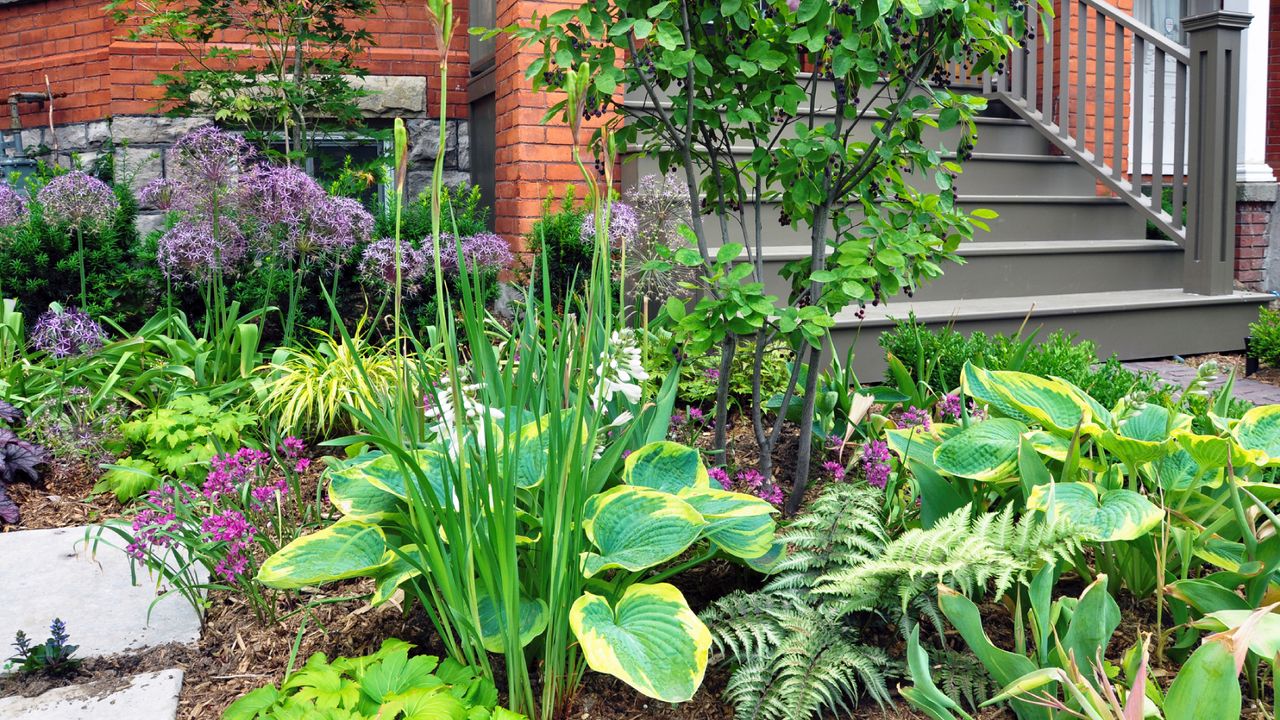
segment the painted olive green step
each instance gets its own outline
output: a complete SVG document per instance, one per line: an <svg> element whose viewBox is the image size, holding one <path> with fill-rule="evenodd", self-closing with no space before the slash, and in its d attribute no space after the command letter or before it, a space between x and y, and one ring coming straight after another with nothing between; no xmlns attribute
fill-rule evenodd
<svg viewBox="0 0 1280 720"><path fill-rule="evenodd" d="M922 285L913 298L920 301L1007 296L1092 292L1164 288L1182 272L1183 253L1177 243L1161 240L1077 240L1057 241L972 242L962 244L959 251L966 263L945 265L943 275ZM769 292L785 298L791 287L779 276L782 265L808 256L808 246L768 246L762 253L765 279Z"/></svg>
<svg viewBox="0 0 1280 720"><path fill-rule="evenodd" d="M1103 356L1114 353L1124 360L1242 349L1249 323L1256 319L1258 308L1274 299L1270 294L1242 292L1219 296L1202 296L1184 292L1179 288L996 297L959 300L917 301L896 301L884 306L866 308L863 318L858 318L854 307L838 316L832 339L842 353L853 343L856 355L855 366L860 377L869 380L882 377L885 357L877 342L880 333L893 327L893 318L905 318L913 311L919 321L936 328L951 325L966 334L976 331L1014 333L1025 324L1028 330L1041 327L1044 334L1060 329L1096 341Z"/></svg>

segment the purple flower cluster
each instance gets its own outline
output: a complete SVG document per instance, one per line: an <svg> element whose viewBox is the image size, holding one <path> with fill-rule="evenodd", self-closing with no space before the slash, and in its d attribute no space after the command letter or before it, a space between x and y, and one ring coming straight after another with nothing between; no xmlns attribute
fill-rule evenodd
<svg viewBox="0 0 1280 720"><path fill-rule="evenodd" d="M639 219L635 208L624 202L615 202L610 206L609 231L609 241L612 247L620 247L634 239L639 231ZM580 237L583 242L594 242L596 233L596 217L592 214L588 213L583 219L580 229Z"/></svg>
<svg viewBox="0 0 1280 720"><path fill-rule="evenodd" d="M360 276L366 284L377 285L393 290L396 283L396 240L392 238L383 238L370 243L365 247L358 267ZM414 288L426 275L431 259L429 248L419 248L404 240L400 240L399 262L402 285L407 288Z"/></svg>
<svg viewBox="0 0 1280 720"><path fill-rule="evenodd" d="M718 383L721 377L721 374L718 368L710 367L704 371L704 376L709 382Z"/></svg>
<svg viewBox="0 0 1280 720"><path fill-rule="evenodd" d="M175 208L212 213L211 202L225 202L228 194L235 189L240 178L257 160L256 151L242 136L222 130L213 125L207 125L188 133L179 139L169 151L167 157L168 174L173 184Z"/></svg>
<svg viewBox="0 0 1280 720"><path fill-rule="evenodd" d="M175 505L194 494L194 490L186 485L180 487L170 484L165 484L159 488L148 492L144 499L145 507L133 517L132 526L133 541L126 546L125 550L128 555L138 561L144 560L157 549L163 549L171 547L174 541L173 535L181 530L181 523L177 518Z"/></svg>
<svg viewBox="0 0 1280 720"><path fill-rule="evenodd" d="M285 460L294 463L293 471L296 473L302 473L310 466L311 460L305 456L306 448L305 443L299 438L292 436L287 436L282 441L278 449Z"/></svg>
<svg viewBox="0 0 1280 720"><path fill-rule="evenodd" d="M215 455L210 462L210 469L202 489L204 497L212 502L216 502L223 496L234 496L243 488L251 484L263 475L270 462L270 455L263 451L250 448L242 448L233 453Z"/></svg>
<svg viewBox="0 0 1280 720"><path fill-rule="evenodd" d="M37 199L44 208L45 217L53 223L76 228L81 230L106 223L112 218L118 208L118 202L111 188L101 181L80 171L72 171L54 178L37 193Z"/></svg>
<svg viewBox="0 0 1280 720"><path fill-rule="evenodd" d="M0 181L0 228L15 226L25 221L28 214L25 203L21 195L4 182Z"/></svg>
<svg viewBox="0 0 1280 720"><path fill-rule="evenodd" d="M258 531L238 510L226 510L220 513L208 516L201 522L201 529L210 541L227 543L225 555L215 564L214 573L227 583L237 583L246 573L250 557L249 551Z"/></svg>
<svg viewBox="0 0 1280 720"><path fill-rule="evenodd" d="M366 209L355 199L329 196L314 179L298 168L262 165L243 176L241 186L244 206L249 209L254 220L277 244L264 250L290 258L337 258L354 246L368 241L375 222Z"/></svg>
<svg viewBox="0 0 1280 720"><path fill-rule="evenodd" d="M835 461L827 461L822 464L823 470L835 481L840 481L844 479L846 473L846 469L842 463Z"/></svg>
<svg viewBox="0 0 1280 720"><path fill-rule="evenodd" d="M68 307L61 309L50 309L38 317L32 332L31 341L35 348L59 359L72 356L89 354L101 348L107 336L102 327L85 312L75 307Z"/></svg>
<svg viewBox="0 0 1280 720"><path fill-rule="evenodd" d="M159 239L157 246L157 261L164 274L172 279L185 278L207 280L216 273L229 274L244 260L248 250L247 243L236 225L220 225L220 233L216 236L211 222L202 220L184 220L179 222Z"/></svg>
<svg viewBox="0 0 1280 720"><path fill-rule="evenodd" d="M710 479L715 481L723 489L727 491L733 489L733 484L726 470L721 467L713 467L707 470Z"/></svg>
<svg viewBox="0 0 1280 720"><path fill-rule="evenodd" d="M909 406L908 408L898 413L895 418L898 425L905 428L918 427L926 431L931 430L931 419L927 410L921 409L914 406Z"/></svg>
<svg viewBox="0 0 1280 720"><path fill-rule="evenodd" d="M949 394L940 399L937 406L939 418L945 422L957 422L961 420L962 414L961 397L957 394ZM971 400L968 407L969 418L977 420L986 419L986 411Z"/></svg>
<svg viewBox="0 0 1280 720"><path fill-rule="evenodd" d="M463 237L456 242L452 234L442 233L440 237L441 245L440 262L441 270L451 273L457 274L459 254L470 271L500 270L513 263L514 257L507 241L497 234L485 232L474 235ZM434 245L431 238L423 239L423 247L428 259L428 266L432 262Z"/></svg>
<svg viewBox="0 0 1280 720"><path fill-rule="evenodd" d="M874 487L883 489L887 486L891 471L889 450L886 442L877 440L871 440L864 445L861 460L864 476L868 484Z"/></svg>

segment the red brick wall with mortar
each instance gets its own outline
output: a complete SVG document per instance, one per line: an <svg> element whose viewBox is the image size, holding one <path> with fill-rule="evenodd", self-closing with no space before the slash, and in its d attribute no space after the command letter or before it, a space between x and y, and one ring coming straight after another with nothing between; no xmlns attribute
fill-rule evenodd
<svg viewBox="0 0 1280 720"><path fill-rule="evenodd" d="M154 41L132 42L121 39L127 29L115 24L103 13L104 0L44 0L0 4L0 82L0 100L17 91L44 92L46 74L55 94L66 94L54 100L54 125L100 120L113 115L153 113L164 91L151 83L157 72L169 71L184 53L175 43ZM379 3L377 15L364 21L377 43L359 63L372 74L428 77L428 117L436 117L439 100L439 54L429 31L423 2L415 0L385 0ZM447 52L451 66L449 118L466 118L467 38L464 30L457 33ZM24 104L21 117L25 128L48 124L47 110ZM460 28L467 27L467 4L459 2L455 7Z"/></svg>
<svg viewBox="0 0 1280 720"><path fill-rule="evenodd" d="M1240 288L1249 290L1264 291L1266 274L1265 268L1266 254L1269 242L1269 229L1274 203L1262 202L1238 201L1236 208L1236 218L1235 280Z"/></svg>
<svg viewBox="0 0 1280 720"><path fill-rule="evenodd" d="M1280 3L1273 1L1270 15L1269 44L1268 50L1269 58L1268 64L1267 119L1266 159L1271 168L1280 168Z"/></svg>

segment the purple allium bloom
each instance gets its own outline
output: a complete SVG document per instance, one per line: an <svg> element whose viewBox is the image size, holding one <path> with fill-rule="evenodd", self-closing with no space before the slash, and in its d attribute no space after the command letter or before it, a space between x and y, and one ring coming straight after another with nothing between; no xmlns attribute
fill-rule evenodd
<svg viewBox="0 0 1280 720"><path fill-rule="evenodd" d="M215 455L210 462L210 471L203 486L203 495L212 502L224 495L234 495L243 487L252 483L264 470L270 461L270 455L266 452L249 448L242 448L233 453Z"/></svg>
<svg viewBox="0 0 1280 720"><path fill-rule="evenodd" d="M33 328L31 339L33 346L55 358L64 358L76 355L90 354L103 346L106 335L102 327L86 313L76 307L69 307L59 310L49 310L39 316Z"/></svg>
<svg viewBox="0 0 1280 720"><path fill-rule="evenodd" d="M987 418L987 412L985 407L978 406L975 402L971 400L968 409L969 418L976 420L983 420Z"/></svg>
<svg viewBox="0 0 1280 720"><path fill-rule="evenodd" d="M25 221L28 215L25 203L21 195L4 182L0 182L0 228L17 225Z"/></svg>
<svg viewBox="0 0 1280 720"><path fill-rule="evenodd" d="M630 242L636 237L639 229L639 221L636 211L632 206L622 202L614 202L610 207L609 230L609 239L611 246L618 247ZM596 226L595 216L589 213L583 219L580 229L580 236L583 242L591 242L595 240Z"/></svg>
<svg viewBox="0 0 1280 720"><path fill-rule="evenodd" d="M462 255L471 270L484 270L503 269L512 263L514 259L509 243L499 235L487 231L461 239Z"/></svg>
<svg viewBox="0 0 1280 720"><path fill-rule="evenodd" d="M949 422L953 422L960 419L962 414L961 401L959 394L948 394L939 400L937 407L939 418L944 421Z"/></svg>
<svg viewBox="0 0 1280 720"><path fill-rule="evenodd" d="M780 486L771 483L768 487L761 490L757 496L775 506L781 506L785 498Z"/></svg>
<svg viewBox="0 0 1280 720"><path fill-rule="evenodd" d="M764 476L757 470L752 468L739 471L735 476L735 480L739 483L751 490L756 491L762 487L765 481Z"/></svg>
<svg viewBox="0 0 1280 720"><path fill-rule="evenodd" d="M394 289L396 280L396 241L392 238L383 238L370 243L365 247L359 265L360 276L366 284L381 285L388 289ZM417 248L406 240L400 240L400 268L402 283L407 288L412 288L425 277L430 261L429 249Z"/></svg>
<svg viewBox="0 0 1280 720"><path fill-rule="evenodd" d="M890 458L888 446L884 441L872 440L864 446L861 460L866 481L869 485L882 489L886 488L891 469L889 462Z"/></svg>
<svg viewBox="0 0 1280 720"><path fill-rule="evenodd" d="M907 427L919 427L926 431L931 430L931 421L927 411L914 406L910 406L899 414L897 419L900 425Z"/></svg>
<svg viewBox="0 0 1280 720"><path fill-rule="evenodd" d="M306 446L304 441L294 436L287 436L281 442L279 450L287 459L296 459L302 456L306 449Z"/></svg>
<svg viewBox="0 0 1280 720"><path fill-rule="evenodd" d="M165 484L159 488L148 492L144 499L145 507L135 515L132 521L133 541L126 546L125 550L128 555L138 561L144 561L148 555L159 549L170 548L174 541L172 535L181 529L181 522L176 518L175 503L192 494L190 487L183 485L183 493L179 497L178 488L170 484Z"/></svg>
<svg viewBox="0 0 1280 720"><path fill-rule="evenodd" d="M111 188L101 181L80 171L72 171L54 178L38 192L37 199L44 208L45 217L55 224L73 227L81 230L108 222L117 210L118 202Z"/></svg>
<svg viewBox="0 0 1280 720"><path fill-rule="evenodd" d="M677 412L672 414L670 422L672 426L678 427L684 425L686 421L685 416L681 413Z"/></svg>
<svg viewBox="0 0 1280 720"><path fill-rule="evenodd" d="M714 467L707 470L709 477L720 485L720 487L727 491L732 489L733 485L726 470L721 467Z"/></svg>
<svg viewBox="0 0 1280 720"><path fill-rule="evenodd" d="M220 237L215 237L212 224L206 221L184 220L179 222L159 239L157 245L157 261L162 271L170 278L186 278L204 281L216 273L231 274L244 259L247 252L247 245L236 226L222 225Z"/></svg>
<svg viewBox="0 0 1280 720"><path fill-rule="evenodd" d="M222 130L213 125L207 125L188 133L178 140L170 150L168 157L169 175L177 177L180 183L213 185L225 188L235 183L256 159L256 153L250 144L239 135Z"/></svg>
<svg viewBox="0 0 1280 720"><path fill-rule="evenodd" d="M717 367L709 367L704 372L706 379L711 382L717 382L720 380L721 374Z"/></svg>
<svg viewBox="0 0 1280 720"><path fill-rule="evenodd" d="M293 258L336 257L356 245L367 242L373 230L374 219L358 201L348 198L329 196L314 179L297 167L289 166L277 167L263 165L244 175L241 181L242 204L260 226L267 231L263 236L275 239L276 244L264 250Z"/></svg>
<svg viewBox="0 0 1280 720"><path fill-rule="evenodd" d="M704 422L705 418L703 411L699 408L690 406L687 411L690 422L695 422L700 423Z"/></svg>
<svg viewBox="0 0 1280 720"><path fill-rule="evenodd" d="M244 518L243 514L235 510L227 510L219 514L207 517L202 521L201 529L213 542L227 542L226 555L215 565L214 573L227 583L235 583L245 575L249 562L248 551L257 533L257 529Z"/></svg>
<svg viewBox="0 0 1280 720"><path fill-rule="evenodd" d="M827 461L822 464L822 468L831 476L833 480L838 481L843 480L845 473L845 469L844 465L836 461Z"/></svg>

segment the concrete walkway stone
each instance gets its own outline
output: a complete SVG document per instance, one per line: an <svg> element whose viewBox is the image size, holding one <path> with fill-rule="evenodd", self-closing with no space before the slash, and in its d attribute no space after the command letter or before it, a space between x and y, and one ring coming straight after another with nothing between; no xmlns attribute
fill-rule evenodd
<svg viewBox="0 0 1280 720"><path fill-rule="evenodd" d="M122 550L105 543L116 539L106 534L95 551L86 541L86 527L22 531L0 534L0 643L7 647L17 630L24 630L36 645L46 640L52 618L62 618L72 643L78 645L77 657L105 656L173 642L190 644L199 640L200 624L197 613L184 598L175 594L151 605L157 598L156 582L140 567L137 587L132 582L129 559ZM10 717L0 711L0 718Z"/></svg>
<svg viewBox="0 0 1280 720"><path fill-rule="evenodd" d="M1137 372L1154 372L1168 382L1183 388L1196 377L1197 369L1186 364L1170 360L1156 360L1124 363L1125 367ZM1256 405L1280 404L1280 387L1238 376L1234 382L1233 395ZM1216 389L1225 381L1225 376L1210 385Z"/></svg>
<svg viewBox="0 0 1280 720"><path fill-rule="evenodd" d="M183 675L180 668L143 674L119 680L105 680L53 689L34 698L16 697L0 699L0 718L7 720L173 720L176 716Z"/></svg>

